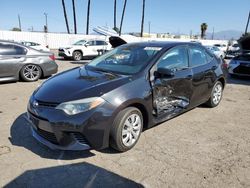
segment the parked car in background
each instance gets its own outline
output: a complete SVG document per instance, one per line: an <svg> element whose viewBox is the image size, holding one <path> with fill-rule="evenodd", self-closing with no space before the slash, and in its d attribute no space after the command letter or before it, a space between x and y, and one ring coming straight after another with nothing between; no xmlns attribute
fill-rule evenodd
<svg viewBox="0 0 250 188"><path fill-rule="evenodd" d="M234 43L233 45L229 46L227 51L225 57L226 58L230 59L241 54L242 52L238 43Z"/></svg>
<svg viewBox="0 0 250 188"><path fill-rule="evenodd" d="M228 71L230 75L246 76L250 76L250 53L246 53L236 56L229 62Z"/></svg>
<svg viewBox="0 0 250 188"><path fill-rule="evenodd" d="M230 51L239 51L240 49L240 47L238 43L234 43L234 44L229 46L228 49Z"/></svg>
<svg viewBox="0 0 250 188"><path fill-rule="evenodd" d="M84 57L95 57L99 55L104 51L107 51L111 49L111 45L107 42L103 40L81 40L68 47L60 48L59 49L58 55L65 58L65 59L69 59L70 58L77 61L81 60Z"/></svg>
<svg viewBox="0 0 250 188"><path fill-rule="evenodd" d="M31 47L37 50L42 51L47 51L47 52L51 50L47 47L49 46L45 46L38 43L27 41L21 41L18 43L20 43L26 46Z"/></svg>
<svg viewBox="0 0 250 188"><path fill-rule="evenodd" d="M226 53L227 49L227 45L225 44L215 44L212 46L215 46L219 48L219 49L225 53Z"/></svg>
<svg viewBox="0 0 250 188"><path fill-rule="evenodd" d="M205 103L211 107L217 106L221 100L226 81L225 76L226 71L221 60L217 58L209 51L202 46L192 43L168 42L144 42L140 43L130 43L117 47L103 55L96 58L87 65L69 70L57 75L43 83L32 95L29 100L27 118L30 121L33 135L38 141L53 149L71 150L100 149L110 146L119 151L126 151L134 147L140 137L142 130L153 126L187 111L201 104ZM117 46L119 42L124 43L120 40L116 45Z"/></svg>
<svg viewBox="0 0 250 188"><path fill-rule="evenodd" d="M0 82L13 81L19 80L20 78L25 81L29 82L38 80L41 77L46 77L51 75L57 72L58 65L55 62L55 57L53 53L39 51L34 49L15 42L11 42L2 40L0 40Z"/></svg>
<svg viewBox="0 0 250 188"><path fill-rule="evenodd" d="M204 46L219 58L224 59L225 57L225 52L219 49L218 47L214 46Z"/></svg>

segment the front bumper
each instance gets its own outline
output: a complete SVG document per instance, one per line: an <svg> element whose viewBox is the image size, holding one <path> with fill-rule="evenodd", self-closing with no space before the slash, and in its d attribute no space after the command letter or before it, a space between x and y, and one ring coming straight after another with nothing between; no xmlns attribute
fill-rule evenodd
<svg viewBox="0 0 250 188"><path fill-rule="evenodd" d="M63 111L56 109L50 106L43 106L44 104L40 102L39 106L33 107L32 102L28 104L27 120L31 123L32 134L35 139L41 143L52 149L65 150L86 150L91 148L96 149L101 149L105 148L109 146L109 136L110 130L113 120L112 111L113 113L112 107L109 103L105 102L102 106L90 111L86 112L73 116L65 115Z"/></svg>
<svg viewBox="0 0 250 188"><path fill-rule="evenodd" d="M72 57L72 55L70 51L65 49L59 49L58 52L58 56L63 57L68 57L68 58Z"/></svg>

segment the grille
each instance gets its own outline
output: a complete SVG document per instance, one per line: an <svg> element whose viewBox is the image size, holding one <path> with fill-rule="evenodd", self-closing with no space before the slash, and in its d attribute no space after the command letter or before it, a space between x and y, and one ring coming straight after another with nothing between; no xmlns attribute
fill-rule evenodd
<svg viewBox="0 0 250 188"><path fill-rule="evenodd" d="M53 103L40 101L36 101L38 102L38 106L47 107L52 107L52 108L56 107L59 103Z"/></svg>
<svg viewBox="0 0 250 188"><path fill-rule="evenodd" d="M250 75L250 67L248 67L240 65L241 66L236 67L233 71L235 73L242 74L246 74Z"/></svg>
<svg viewBox="0 0 250 188"><path fill-rule="evenodd" d="M63 49L59 49L60 52L64 52L64 50Z"/></svg>
<svg viewBox="0 0 250 188"><path fill-rule="evenodd" d="M48 132L44 130L38 128L37 131L37 132L40 136L53 143L54 144L59 144L56 137L54 133Z"/></svg>
<svg viewBox="0 0 250 188"><path fill-rule="evenodd" d="M73 132L72 134L74 137L79 143L89 145L88 141L86 139L81 133Z"/></svg>

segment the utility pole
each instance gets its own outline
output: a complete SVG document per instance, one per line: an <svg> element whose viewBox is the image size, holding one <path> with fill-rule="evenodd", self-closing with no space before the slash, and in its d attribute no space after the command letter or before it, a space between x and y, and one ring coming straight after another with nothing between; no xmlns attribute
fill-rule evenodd
<svg viewBox="0 0 250 188"><path fill-rule="evenodd" d="M214 38L214 28L213 26L212 38L213 41Z"/></svg>
<svg viewBox="0 0 250 188"><path fill-rule="evenodd" d="M46 13L44 13L45 17L45 22L46 24L44 30L47 34L48 31L48 25L47 18L48 14Z"/></svg>
<svg viewBox="0 0 250 188"><path fill-rule="evenodd" d="M148 24L149 28L149 37L151 33L151 22L149 20Z"/></svg>
<svg viewBox="0 0 250 188"><path fill-rule="evenodd" d="M250 10L249 13L248 18L245 31L245 36L247 33L248 28L250 17Z"/></svg>
<svg viewBox="0 0 250 188"><path fill-rule="evenodd" d="M20 31L22 31L21 22L20 15L18 13L18 17L19 27Z"/></svg>

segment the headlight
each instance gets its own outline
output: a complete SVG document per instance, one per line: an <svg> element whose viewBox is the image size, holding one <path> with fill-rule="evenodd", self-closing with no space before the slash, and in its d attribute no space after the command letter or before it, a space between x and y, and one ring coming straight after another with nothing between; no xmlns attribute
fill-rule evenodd
<svg viewBox="0 0 250 188"><path fill-rule="evenodd" d="M67 47L67 48L64 49L67 50L71 49L71 47Z"/></svg>
<svg viewBox="0 0 250 188"><path fill-rule="evenodd" d="M59 104L56 108L57 109L63 110L66 114L71 115L73 115L90 110L97 107L97 106L101 105L104 101L105 100L99 97L91 97L93 98L89 98L73 101L71 101Z"/></svg>

